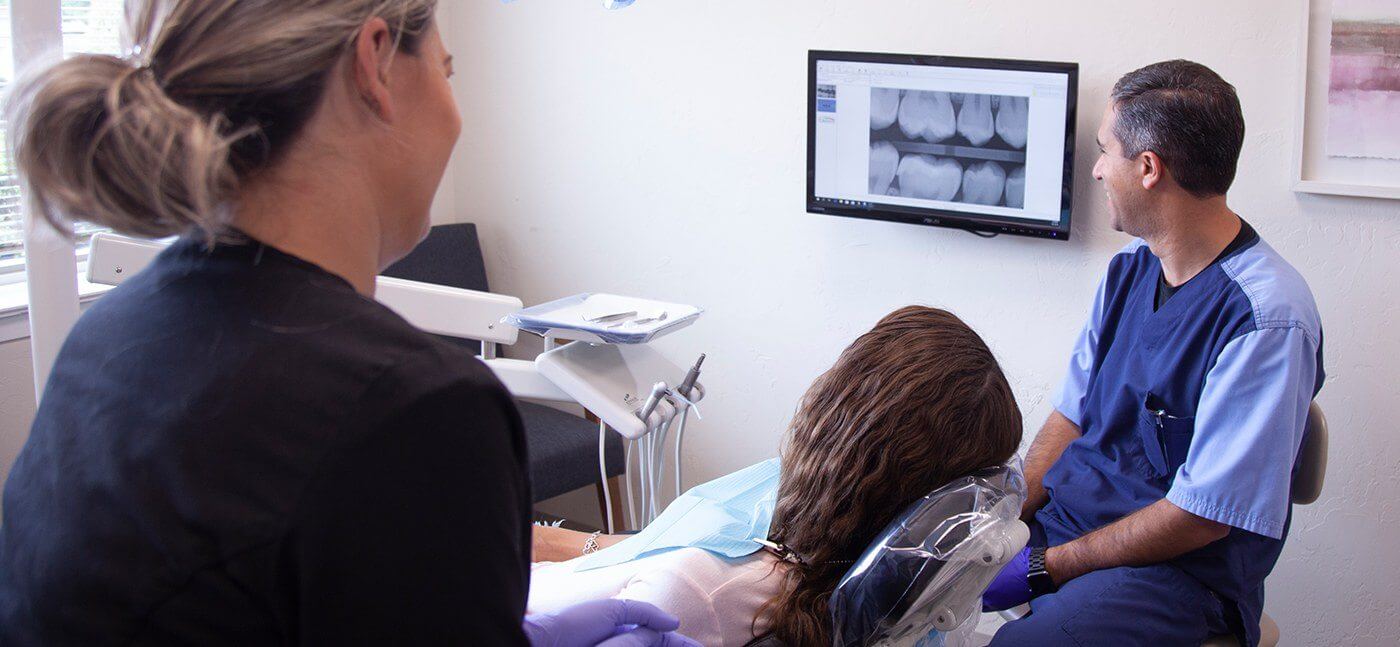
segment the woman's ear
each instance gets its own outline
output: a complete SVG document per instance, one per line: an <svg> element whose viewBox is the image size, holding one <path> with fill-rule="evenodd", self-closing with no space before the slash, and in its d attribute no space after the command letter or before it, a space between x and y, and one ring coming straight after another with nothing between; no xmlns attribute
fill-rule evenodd
<svg viewBox="0 0 1400 647"><path fill-rule="evenodd" d="M393 122L395 118L395 107L389 87L389 71L396 49L395 39L384 19L375 17L365 23L355 40L352 66L355 88L370 110L384 122Z"/></svg>

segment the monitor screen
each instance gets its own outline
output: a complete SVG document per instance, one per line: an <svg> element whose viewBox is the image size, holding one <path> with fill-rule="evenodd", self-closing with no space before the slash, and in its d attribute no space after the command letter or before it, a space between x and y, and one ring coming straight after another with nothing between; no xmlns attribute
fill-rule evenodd
<svg viewBox="0 0 1400 647"><path fill-rule="evenodd" d="M1068 240L1070 230L1072 175L1078 64L912 55L814 51L809 53L807 206L810 212Z"/></svg>

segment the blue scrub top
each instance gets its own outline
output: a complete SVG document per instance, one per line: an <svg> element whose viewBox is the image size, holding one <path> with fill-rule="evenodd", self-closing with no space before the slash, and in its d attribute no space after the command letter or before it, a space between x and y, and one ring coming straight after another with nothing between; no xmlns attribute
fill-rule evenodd
<svg viewBox="0 0 1400 647"><path fill-rule="evenodd" d="M1323 383L1322 332L1316 305L1302 276L1254 233L1249 240L1182 285L1160 309L1153 308L1162 265L1142 240L1133 241L1112 259L1089 318L1073 352L1067 377L1056 400L1056 409L1080 427L1083 436L1071 443L1043 480L1051 500L1037 515L1051 546L1065 543L1165 498L1188 512L1231 526L1229 536L1172 562L1238 607L1248 645L1257 643L1264 579L1277 561L1290 522L1290 484L1311 401Z"/></svg>

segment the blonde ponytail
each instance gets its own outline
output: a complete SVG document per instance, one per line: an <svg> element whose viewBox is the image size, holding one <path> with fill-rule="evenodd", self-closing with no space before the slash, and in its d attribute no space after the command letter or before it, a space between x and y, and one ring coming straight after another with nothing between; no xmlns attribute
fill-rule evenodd
<svg viewBox="0 0 1400 647"><path fill-rule="evenodd" d="M240 183L269 165L294 140L319 104L328 74L369 18L384 17L406 52L415 53L419 37L432 21L437 0L320 0L316 2L271 2L256 0L146 0L131 15L130 29L142 60L83 54L26 74L12 89L5 104L10 150L36 214L70 235L75 221L86 221L131 235L161 237L196 230L212 238L223 233L228 225L225 204L237 199Z"/></svg>
<svg viewBox="0 0 1400 647"><path fill-rule="evenodd" d="M70 232L72 221L87 221L125 233L155 238L177 234L196 228L210 234L221 229L217 206L228 198L238 182L229 162L229 139L220 115L203 116L167 97L149 68L138 68L111 56L76 56L19 82L10 98L11 150L35 210L61 231Z"/></svg>

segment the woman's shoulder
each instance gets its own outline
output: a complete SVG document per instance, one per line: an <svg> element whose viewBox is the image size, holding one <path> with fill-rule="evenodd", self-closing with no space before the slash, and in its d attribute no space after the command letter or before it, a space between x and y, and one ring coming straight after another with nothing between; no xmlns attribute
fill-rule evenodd
<svg viewBox="0 0 1400 647"><path fill-rule="evenodd" d="M449 407L462 400L473 400L481 404L496 406L514 416L515 409L509 392L489 368L469 351L448 342L423 334L424 338L405 343L395 349L392 357L366 390L366 399L379 403L387 416L401 409L416 406L429 399L439 400Z"/></svg>
<svg viewBox="0 0 1400 647"><path fill-rule="evenodd" d="M207 251L184 239L162 254L153 264L102 298L82 316L59 362L78 365L125 365L148 379L146 386L182 401L218 400L225 411L242 412L250 425L271 407L281 412L278 426L331 427L343 433L368 429L446 390L471 401L475 395L513 415L507 391L469 349L420 330L383 305L362 295L337 276L282 253L253 246L223 246ZM181 371L147 371L144 367L179 365Z"/></svg>

